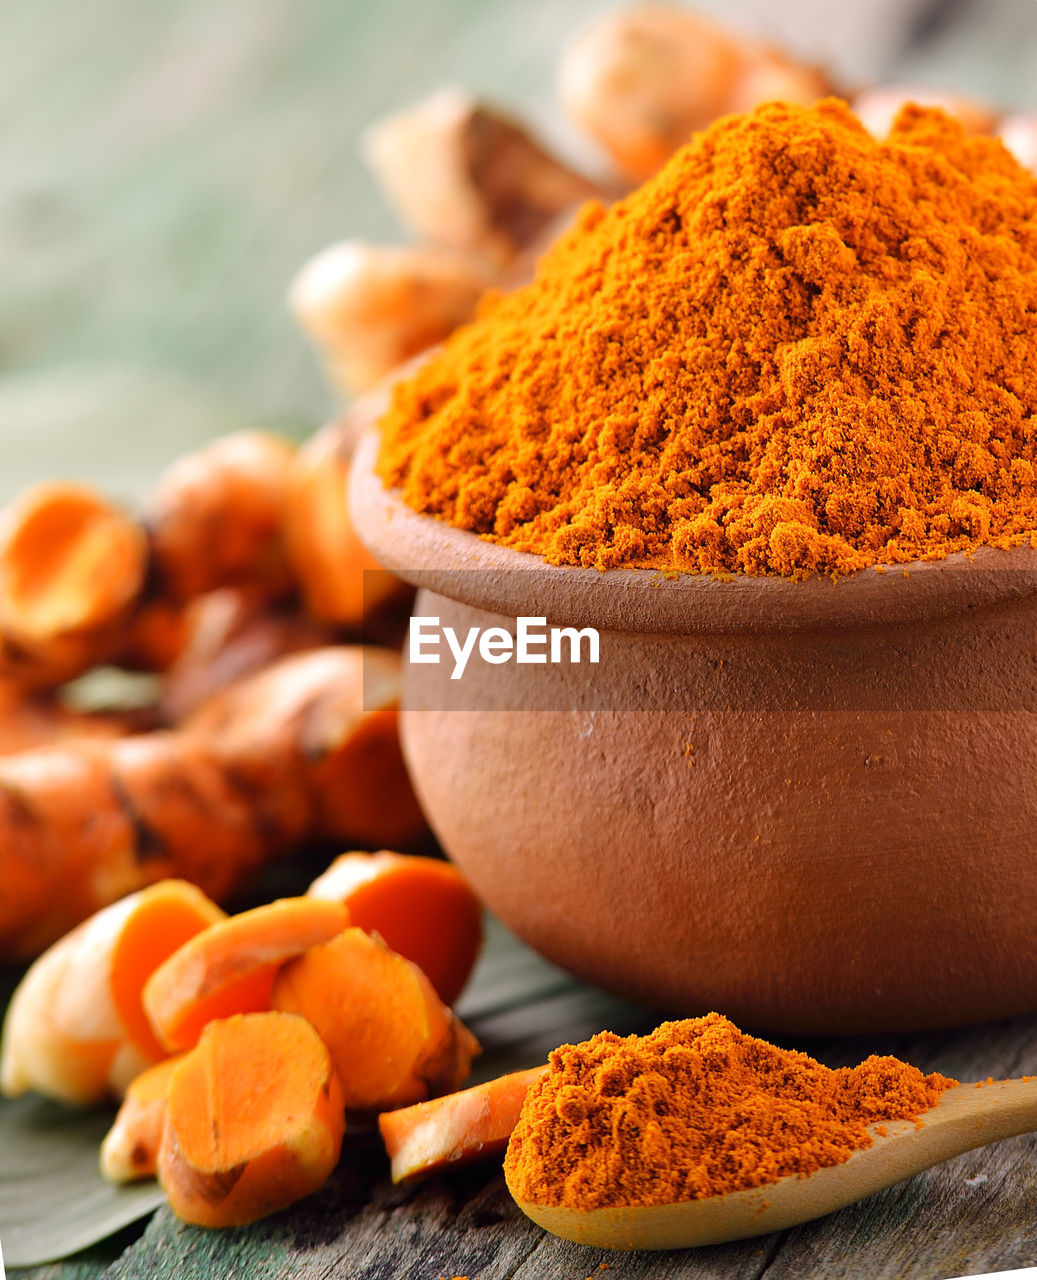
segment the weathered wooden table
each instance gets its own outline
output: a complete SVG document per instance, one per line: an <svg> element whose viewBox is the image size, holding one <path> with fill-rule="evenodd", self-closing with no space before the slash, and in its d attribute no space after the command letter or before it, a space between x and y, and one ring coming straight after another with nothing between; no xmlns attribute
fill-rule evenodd
<svg viewBox="0 0 1037 1280"><path fill-rule="evenodd" d="M0 500L25 483L59 474L91 480L118 494L140 495L165 463L197 441L249 422L304 434L330 409L331 399L283 308L284 289L296 266L324 244L349 234L392 240L396 232L356 157L355 138L368 119L451 81L462 81L521 112L572 155L581 145L559 122L553 103L554 51L567 33L602 6L598 0L249 0L174 0L155 6L126 0L4 0L0 19ZM247 1230L213 1234L180 1226L166 1212L71 1261L15 1273L27 1280L139 1280L166 1276L402 1280L580 1280L590 1276L930 1279L1037 1264L1037 1137L1018 1139L965 1156L832 1217L776 1236L695 1252L607 1256L550 1239L517 1214L495 1169L475 1169L413 1189L391 1189L374 1133L356 1130L333 1182L311 1201ZM906 77L991 97L1009 107L1037 107L1037 4L1032 0L874 0L864 7L822 0L704 0L702 7L837 67L850 82ZM498 933L464 1010L488 1049L477 1078L542 1060L551 1047L602 1029L644 1030L659 1019L578 986ZM890 1039L796 1043L833 1066L885 1051L965 1079L1037 1072L1037 1019L1025 1019L957 1032Z"/></svg>

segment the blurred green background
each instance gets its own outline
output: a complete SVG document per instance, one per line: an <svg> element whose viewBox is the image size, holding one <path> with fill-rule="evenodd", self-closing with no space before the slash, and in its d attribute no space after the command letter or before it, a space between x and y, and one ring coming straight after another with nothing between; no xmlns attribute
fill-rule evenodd
<svg viewBox="0 0 1037 1280"><path fill-rule="evenodd" d="M246 423L306 434L332 410L334 400L284 307L286 284L304 259L334 239L355 235L390 241L401 236L358 159L355 140L373 116L416 100L446 82L467 84L530 121L563 153L593 167L598 157L562 123L553 98L557 51L570 32L607 6L600 0L158 0L1 0L0 22L0 499L30 481L55 476L84 478L126 497L144 492L166 462L199 440ZM1037 107L1037 0L876 0L844 6L825 0L716 0L697 7L829 66L849 85L899 77L976 94L1010 107Z"/></svg>

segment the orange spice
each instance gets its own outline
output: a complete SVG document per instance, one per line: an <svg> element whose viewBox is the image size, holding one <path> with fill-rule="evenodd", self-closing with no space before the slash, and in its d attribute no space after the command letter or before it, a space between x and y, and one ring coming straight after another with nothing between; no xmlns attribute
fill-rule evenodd
<svg viewBox="0 0 1037 1280"><path fill-rule="evenodd" d="M893 1057L871 1057L855 1068L829 1069L802 1053L786 1050L742 1033L728 1020L713 1012L702 1018L665 1023L648 1036L622 1038L606 1031L579 1045L565 1045L551 1053L548 1072L531 1088L505 1158L509 1185L518 1198L537 1204L586 1209L620 1205L652 1205L699 1199L770 1183L841 1163L874 1141L868 1127L895 1120L918 1120L955 1081L937 1074L927 1075Z"/></svg>
<svg viewBox="0 0 1037 1280"><path fill-rule="evenodd" d="M687 144L642 188L608 209L592 202L543 260L531 286L486 300L479 315L397 390L384 424L379 473L416 510L557 564L802 577L1037 541L1037 387L1031 373L1037 354L1037 182L995 139L971 137L940 111L906 108L885 141L872 139L844 104L830 99L814 108L775 104L721 120Z"/></svg>

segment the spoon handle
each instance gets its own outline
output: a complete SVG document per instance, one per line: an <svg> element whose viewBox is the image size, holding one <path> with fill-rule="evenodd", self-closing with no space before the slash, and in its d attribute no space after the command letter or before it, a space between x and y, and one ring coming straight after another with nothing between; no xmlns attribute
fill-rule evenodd
<svg viewBox="0 0 1037 1280"><path fill-rule="evenodd" d="M935 1107L921 1117L921 1127L905 1146L917 1147L919 1159L926 1157L927 1163L917 1165L919 1169L988 1143L1037 1130L1037 1076L1001 1081L957 1085L943 1094ZM894 1141L894 1126L889 1126L890 1141ZM904 1124L897 1124L896 1129L903 1132Z"/></svg>

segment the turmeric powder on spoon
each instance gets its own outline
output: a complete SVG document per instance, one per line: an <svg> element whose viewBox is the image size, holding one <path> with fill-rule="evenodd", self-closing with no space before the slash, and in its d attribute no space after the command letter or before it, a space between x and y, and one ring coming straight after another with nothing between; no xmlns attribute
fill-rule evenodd
<svg viewBox="0 0 1037 1280"><path fill-rule="evenodd" d="M397 390L383 426L379 474L413 509L555 564L804 577L948 556L982 546L1037 545L1037 380L1037 183L995 139L971 137L940 111L906 108L885 141L874 140L840 101L812 108L774 104L721 120L697 136L637 191L608 209L592 202L544 258L531 286L485 300L478 316Z"/></svg>
<svg viewBox="0 0 1037 1280"><path fill-rule="evenodd" d="M605 1031L578 1045L563 1045L550 1055L548 1071L530 1088L504 1162L510 1189L520 1201L576 1209L674 1204L767 1185L790 1175L803 1176L840 1163L874 1142L867 1126L902 1120L918 1120L956 1081L935 1073L927 1075L894 1057L870 1057L855 1068L829 1069L807 1056L746 1035L720 1014L664 1024L647 1036L620 1037Z"/></svg>

